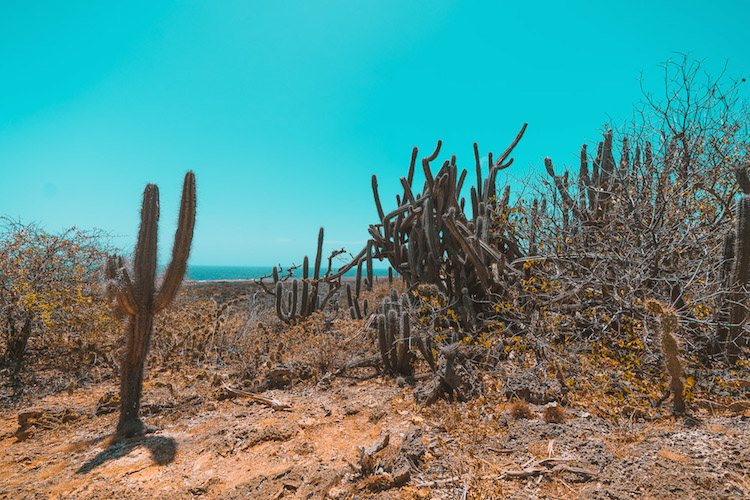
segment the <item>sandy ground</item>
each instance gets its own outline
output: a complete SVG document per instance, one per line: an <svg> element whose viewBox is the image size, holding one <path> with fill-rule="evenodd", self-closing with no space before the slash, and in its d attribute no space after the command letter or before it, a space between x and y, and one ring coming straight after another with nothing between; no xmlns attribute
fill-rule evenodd
<svg viewBox="0 0 750 500"><path fill-rule="evenodd" d="M522 498L750 498L750 417L741 413L713 416L706 410L690 419L621 417L614 420L574 406L566 408L564 423L548 423L543 418L545 406L530 405L530 418L514 418L508 406L479 401L459 404L440 403L425 410L412 401L412 389L378 377L366 380L337 378L332 383L269 391L263 395L292 405L283 411L240 397L223 400L214 375L199 371L191 374L163 372L152 374L144 389L144 420L158 430L144 437L115 443L111 436L118 412L97 415L97 406L114 387L110 382L45 397L27 408L2 410L0 420L0 498ZM364 473L359 447L370 447L388 434L389 443ZM19 436L18 417L32 409L48 414ZM398 462L410 458L408 480L394 485Z"/></svg>

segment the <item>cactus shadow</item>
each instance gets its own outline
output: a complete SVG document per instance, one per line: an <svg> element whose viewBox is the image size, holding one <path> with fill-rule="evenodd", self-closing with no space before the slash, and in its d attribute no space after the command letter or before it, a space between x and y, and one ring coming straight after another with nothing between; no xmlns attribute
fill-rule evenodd
<svg viewBox="0 0 750 500"><path fill-rule="evenodd" d="M76 472L76 474L85 474L102 465L109 461L117 459L127 455L136 448L143 447L147 448L155 465L167 465L173 461L177 453L177 444L176 440L170 437L156 436L145 436L124 440L111 440L111 444L95 456L84 463Z"/></svg>

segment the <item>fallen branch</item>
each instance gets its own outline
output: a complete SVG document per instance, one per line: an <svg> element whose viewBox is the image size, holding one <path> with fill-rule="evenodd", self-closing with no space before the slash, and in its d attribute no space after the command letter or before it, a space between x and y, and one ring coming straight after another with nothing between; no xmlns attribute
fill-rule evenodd
<svg viewBox="0 0 750 500"><path fill-rule="evenodd" d="M380 370L380 360L379 356L371 356L369 357L358 358L347 363L332 374L334 376L339 376L343 374L348 370L359 368L368 367L375 368L376 370Z"/></svg>
<svg viewBox="0 0 750 500"><path fill-rule="evenodd" d="M586 479L590 479L596 477L597 473L579 467L575 467L563 464L559 464L551 468L543 468L536 466L526 468L518 470L510 470L503 473L498 476L497 479L512 478L523 478L543 474L572 473L580 475ZM547 465L554 461L560 460L562 459L546 459L538 463L538 466L542 464Z"/></svg>
<svg viewBox="0 0 750 500"><path fill-rule="evenodd" d="M273 398L265 397L238 389L234 389L226 385L222 385L222 388L229 394L239 397L245 397L268 406L275 410L283 410L291 408L291 404L282 402Z"/></svg>

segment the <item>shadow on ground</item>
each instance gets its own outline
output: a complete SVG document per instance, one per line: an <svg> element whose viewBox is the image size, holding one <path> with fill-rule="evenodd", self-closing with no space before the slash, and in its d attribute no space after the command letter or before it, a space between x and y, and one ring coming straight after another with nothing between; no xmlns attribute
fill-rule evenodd
<svg viewBox="0 0 750 500"><path fill-rule="evenodd" d="M156 465L165 465L171 463L175 458L177 451L177 444L174 438L158 436L146 436L143 437L115 442L91 459L82 465L76 472L76 474L85 474L90 472L95 468L109 461L120 458L128 454L137 447L146 447L150 452L151 458Z"/></svg>

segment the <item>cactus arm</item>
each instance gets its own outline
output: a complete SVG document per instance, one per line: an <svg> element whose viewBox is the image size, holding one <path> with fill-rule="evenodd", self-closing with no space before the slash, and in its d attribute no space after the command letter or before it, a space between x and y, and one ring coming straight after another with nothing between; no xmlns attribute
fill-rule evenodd
<svg viewBox="0 0 750 500"><path fill-rule="evenodd" d="M453 237L461 246L466 254L473 263L476 273L486 290L490 290L490 280L488 271L479 257L463 235L459 231L455 223L452 219L452 215L455 216L450 210L448 214L443 215L443 220L446 226Z"/></svg>
<svg viewBox="0 0 750 500"><path fill-rule="evenodd" d="M368 240L366 247L366 252L365 256L366 262L366 287L368 291L372 290L374 280L374 276L372 251L374 244L374 240Z"/></svg>
<svg viewBox="0 0 750 500"><path fill-rule="evenodd" d="M393 371L398 370L398 360L397 343L399 339L398 314L394 308L387 312L386 321L386 342L390 358L390 366Z"/></svg>
<svg viewBox="0 0 750 500"><path fill-rule="evenodd" d="M149 183L144 190L139 235L135 253L134 265L135 291L138 313L152 312L153 302L154 281L156 274L157 242L159 211L159 195L158 186Z"/></svg>
<svg viewBox="0 0 750 500"><path fill-rule="evenodd" d="M107 294L109 300L114 302L113 307L119 308L119 311L115 311L118 316L123 314L135 315L137 308L133 286L128 273L125 267L124 260L121 255L109 255L106 261L105 271Z"/></svg>
<svg viewBox="0 0 750 500"><path fill-rule="evenodd" d="M468 173L466 169L463 169L458 179L458 181L456 185L455 195L456 199L456 203L458 203L458 199L460 198L460 193L462 189L465 180Z"/></svg>
<svg viewBox="0 0 750 500"><path fill-rule="evenodd" d="M477 181L477 194L481 199L482 191L482 182L481 165L479 153L478 148L478 144L475 142L473 146L475 158L475 166Z"/></svg>
<svg viewBox="0 0 750 500"><path fill-rule="evenodd" d="M290 316L293 320L297 315L298 293L298 280L294 279L292 283L292 292L291 309Z"/></svg>
<svg viewBox="0 0 750 500"><path fill-rule="evenodd" d="M356 297L359 298L361 290L362 280L362 270L363 262L361 259L357 265L357 268L355 280L356 293L355 294Z"/></svg>
<svg viewBox="0 0 750 500"><path fill-rule="evenodd" d="M161 310L173 299L179 289L185 274L194 231L196 212L196 200L195 177L194 172L190 171L185 175L177 228L173 248L172 257L154 304L154 312Z"/></svg>
<svg viewBox="0 0 750 500"><path fill-rule="evenodd" d="M479 205L477 191L473 185L470 190L470 195L472 210L473 217L476 217L480 215Z"/></svg>
<svg viewBox="0 0 750 500"><path fill-rule="evenodd" d="M408 174L407 181L409 187L411 187L413 183L413 180L415 169L416 160L418 155L418 147L413 147Z"/></svg>
<svg viewBox="0 0 750 500"><path fill-rule="evenodd" d="M436 261L440 259L440 256L437 230L435 222L435 211L432 197L428 197L425 202L423 215L424 221L424 233L426 238L428 251Z"/></svg>
<svg viewBox="0 0 750 500"><path fill-rule="evenodd" d="M121 283L122 281L121 290L116 295L117 302L122 311L129 315L135 315L137 310L137 304L135 298L134 288L127 270L123 268L121 271Z"/></svg>
<svg viewBox="0 0 750 500"><path fill-rule="evenodd" d="M517 145L523 136L527 127L528 123L524 123L517 135L513 141L508 147L497 159L494 164L496 166L500 169L509 167L511 163L501 166L503 162L511 154L513 150Z"/></svg>
<svg viewBox="0 0 750 500"><path fill-rule="evenodd" d="M407 312L402 312L401 321L402 319L400 338L397 345L398 371L403 374L408 374L409 369L409 360L407 355L409 352L409 341L410 331L409 316Z"/></svg>
<svg viewBox="0 0 750 500"><path fill-rule="evenodd" d="M431 192L434 188L434 178L432 174L430 166L430 162L434 161L437 157L441 148L442 141L438 139L436 147L433 153L429 156L422 159L422 165L426 180L426 186Z"/></svg>
<svg viewBox="0 0 750 500"><path fill-rule="evenodd" d="M308 316L309 312L308 299L309 301L309 284L308 280L309 274L309 261L306 255L303 260L303 273L301 306L300 315L304 317Z"/></svg>
<svg viewBox="0 0 750 500"><path fill-rule="evenodd" d="M384 219L384 214L378 191L377 175L373 174L372 177L372 187L374 199L380 222Z"/></svg>
<svg viewBox="0 0 750 500"><path fill-rule="evenodd" d="M580 158L579 183L579 209L582 215L586 212L586 195L588 190L592 189L591 185L591 181L589 177L587 150L587 145L583 144L581 149Z"/></svg>
<svg viewBox="0 0 750 500"><path fill-rule="evenodd" d="M544 160L544 164L548 174L552 177L559 193L566 207L568 207L573 212L576 217L580 219L581 215L575 203L568 192L566 179L555 174L551 159L547 156Z"/></svg>
<svg viewBox="0 0 750 500"><path fill-rule="evenodd" d="M275 302L276 314L283 322L288 323L290 322L290 316L284 305L283 300L284 291L282 282L278 282L276 285Z"/></svg>
<svg viewBox="0 0 750 500"><path fill-rule="evenodd" d="M410 203L415 206L417 204L410 186L406 178L401 176L400 181L404 189L404 202L408 201ZM382 217L381 220L382 222Z"/></svg>

